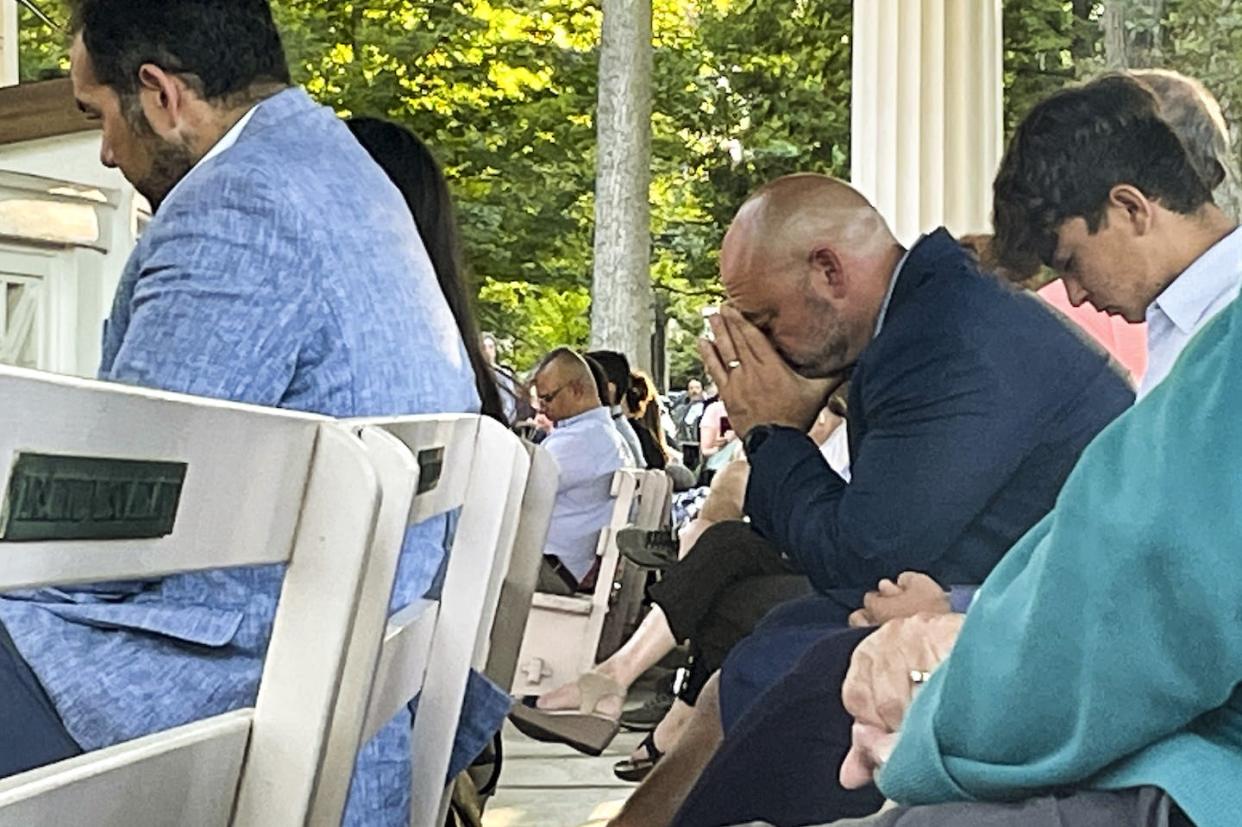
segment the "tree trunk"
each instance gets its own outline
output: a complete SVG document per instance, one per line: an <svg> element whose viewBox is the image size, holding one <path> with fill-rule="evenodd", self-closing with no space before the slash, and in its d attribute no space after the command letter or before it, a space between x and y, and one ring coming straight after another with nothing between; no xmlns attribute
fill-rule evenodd
<svg viewBox="0 0 1242 827"><path fill-rule="evenodd" d="M649 192L650 182L652 93L652 0L604 0L599 70L598 147L591 327L591 347L624 351L636 366L650 371L654 300L650 279L651 238Z"/></svg>
<svg viewBox="0 0 1242 827"><path fill-rule="evenodd" d="M1102 22L1104 32L1105 66L1109 71L1122 71L1129 68L1128 44L1125 24L1127 3L1123 0L1110 0L1105 4Z"/></svg>
<svg viewBox="0 0 1242 827"><path fill-rule="evenodd" d="M1075 33L1071 45L1071 53L1075 61L1091 59L1094 55L1096 40L1089 32L1086 24L1090 22L1092 12L1095 4L1093 0L1073 0L1072 12L1077 21L1082 22L1075 29Z"/></svg>
<svg viewBox="0 0 1242 827"><path fill-rule="evenodd" d="M1166 0L1109 0L1105 3L1102 21L1104 36L1106 69L1116 71L1162 66L1164 61L1163 51L1164 39L1163 19L1166 7Z"/></svg>

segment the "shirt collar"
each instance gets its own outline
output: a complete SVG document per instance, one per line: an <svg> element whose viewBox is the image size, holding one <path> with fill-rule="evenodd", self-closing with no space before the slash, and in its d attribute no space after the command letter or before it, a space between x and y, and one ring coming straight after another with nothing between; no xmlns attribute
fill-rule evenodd
<svg viewBox="0 0 1242 827"><path fill-rule="evenodd" d="M166 198L171 197L181 185L188 178L199 168L214 158L222 154L234 146L259 107L260 103L250 108L242 118L218 141L211 148L181 179L172 189Z"/></svg>
<svg viewBox="0 0 1242 827"><path fill-rule="evenodd" d="M600 406L560 421L556 423L555 428L562 428L570 427L576 424L596 420L607 422L611 427L611 420L608 409Z"/></svg>
<svg viewBox="0 0 1242 827"><path fill-rule="evenodd" d="M893 297L897 282L902 271L913 250L925 236L920 236L919 240L906 251L899 261L891 277L877 320L873 338L878 337L884 324Z"/></svg>
<svg viewBox="0 0 1242 827"><path fill-rule="evenodd" d="M1147 310L1147 320L1151 320L1155 312L1159 311L1181 332L1188 335L1195 331L1205 315L1216 305L1218 299L1231 291L1236 291L1242 278L1242 227L1235 229L1199 257L1162 292Z"/></svg>

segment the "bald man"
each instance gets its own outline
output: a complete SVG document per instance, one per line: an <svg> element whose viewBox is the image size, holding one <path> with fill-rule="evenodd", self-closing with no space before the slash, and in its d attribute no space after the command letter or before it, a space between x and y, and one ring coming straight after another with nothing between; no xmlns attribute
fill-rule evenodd
<svg viewBox="0 0 1242 827"><path fill-rule="evenodd" d="M596 546L600 530L610 519L612 507L611 480L616 470L632 465L628 449L613 425L608 409L601 404L593 374L583 358L567 347L550 352L537 369L534 381L539 408L556 426L542 444L557 463L559 476L558 489L546 545L545 565L541 571L539 590L570 595L580 588L590 588L597 563Z"/></svg>
<svg viewBox="0 0 1242 827"><path fill-rule="evenodd" d="M668 608L710 583L717 589L711 608L692 631L707 640L727 628L736 635L719 682L708 682L683 738L654 770L613 823L653 827L669 821L721 734L756 695L782 675L826 630L841 627L874 583L907 570L928 572L944 587L978 585L1008 547L1047 512L1085 444L1133 401L1133 391L1103 353L1087 343L1041 303L982 273L946 230L936 230L905 250L867 200L843 182L814 174L779 179L756 192L739 211L721 250L721 278L730 301L713 323L715 342L702 345L703 354L753 466L745 503L750 526L715 527L654 591L678 635L685 622ZM805 431L827 395L848 375L852 481L847 484L820 456ZM715 814L696 803L677 823L707 825ZM795 575L756 574L759 560L781 560ZM757 627L746 621L778 605Z"/></svg>

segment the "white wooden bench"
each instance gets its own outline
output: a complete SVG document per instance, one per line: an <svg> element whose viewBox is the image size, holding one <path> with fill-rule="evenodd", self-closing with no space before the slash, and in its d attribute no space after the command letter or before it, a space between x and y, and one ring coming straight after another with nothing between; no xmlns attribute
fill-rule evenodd
<svg viewBox="0 0 1242 827"><path fill-rule="evenodd" d="M520 519L510 562L501 585L484 672L488 678L501 687L511 687L517 668L520 651L538 579L557 491L558 471L555 461L547 451L537 446L528 444L527 450L531 457L531 466L522 502Z"/></svg>
<svg viewBox="0 0 1242 827"><path fill-rule="evenodd" d="M633 525L646 529L655 529L666 512L664 501L669 497L668 477L663 472L622 469L614 474L611 492L615 500L609 524L601 530L597 548L601 562L594 592L590 595L563 596L540 593L534 595L511 692L516 696L538 696L576 678L594 666L604 624L614 601L620 558L615 535L623 528Z"/></svg>
<svg viewBox="0 0 1242 827"><path fill-rule="evenodd" d="M412 739L414 769L412 827L439 827L448 803L446 778L470 668L482 668L498 597L519 528L531 459L520 440L491 419L472 417L434 419L418 417L389 421L371 420L352 423L368 446L397 441L414 451L422 468L420 491L409 508L394 521L387 508L380 518L381 533L401 534L404 526L460 509L440 600L419 600L388 619L365 713L361 742L365 742L415 698L419 698ZM427 474L433 470L437 483L429 489ZM346 690L357 696L362 690L356 688Z"/></svg>
<svg viewBox="0 0 1242 827"><path fill-rule="evenodd" d="M649 571L621 556L619 560L613 602L602 629L595 657L597 663L606 659L619 649L634 631L640 622ZM644 475L639 492L639 509L633 524L647 530L667 528L671 531L671 515L673 482L670 476L662 471L650 471Z"/></svg>
<svg viewBox="0 0 1242 827"><path fill-rule="evenodd" d="M381 486L365 444L346 429L325 419L0 368L0 466L6 511L0 529L0 590L163 576L179 572L274 563L287 564L257 706L189 724L0 780L0 826L89 824L98 827L307 824L314 792L324 777L325 758L347 672L355 618L380 506ZM109 486L149 497L149 509L91 510L63 504ZM16 500L35 485L62 487L67 493L34 509ZM136 463L164 463L156 469Z"/></svg>

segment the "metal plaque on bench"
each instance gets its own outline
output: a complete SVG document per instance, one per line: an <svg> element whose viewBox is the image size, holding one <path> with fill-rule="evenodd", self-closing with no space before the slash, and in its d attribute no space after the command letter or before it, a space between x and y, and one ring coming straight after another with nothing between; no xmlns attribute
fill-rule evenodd
<svg viewBox="0 0 1242 827"><path fill-rule="evenodd" d="M67 540L126 540L158 538L172 533L188 465L183 463L18 452L11 468L0 509L0 540L13 542Z"/></svg>
<svg viewBox="0 0 1242 827"><path fill-rule="evenodd" d="M437 447L420 450L417 456L417 460L420 467L420 475L416 493L420 495L435 489L443 475L444 455L445 451L443 447Z"/></svg>

